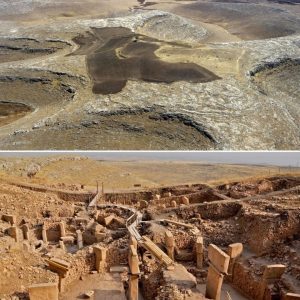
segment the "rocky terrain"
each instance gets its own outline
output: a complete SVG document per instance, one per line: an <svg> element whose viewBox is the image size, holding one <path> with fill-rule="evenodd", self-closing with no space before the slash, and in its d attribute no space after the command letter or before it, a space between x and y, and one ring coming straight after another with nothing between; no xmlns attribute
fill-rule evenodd
<svg viewBox="0 0 300 300"><path fill-rule="evenodd" d="M72 8L66 1L1 1L0 32L0 149L7 149L221 149L246 150L299 149L299 143L299 10L298 2L242 1L174 1L145 2L125 1L112 13L115 2L95 1L76 2ZM103 32L121 27L126 37L99 43L99 32ZM101 89L95 89L95 82L100 82Z"/></svg>

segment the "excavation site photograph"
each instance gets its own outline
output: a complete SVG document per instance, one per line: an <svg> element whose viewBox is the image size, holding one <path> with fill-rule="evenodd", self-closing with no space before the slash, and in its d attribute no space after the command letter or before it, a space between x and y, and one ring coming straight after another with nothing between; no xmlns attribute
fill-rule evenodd
<svg viewBox="0 0 300 300"><path fill-rule="evenodd" d="M78 299L105 300L247 300L300 300L300 155L296 152L213 153L200 152L74 152L1 152L0 157L0 300L74 300Z"/></svg>
<svg viewBox="0 0 300 300"><path fill-rule="evenodd" d="M300 138L300 0L148 0L0 0L0 150L250 150L299 150Z"/></svg>

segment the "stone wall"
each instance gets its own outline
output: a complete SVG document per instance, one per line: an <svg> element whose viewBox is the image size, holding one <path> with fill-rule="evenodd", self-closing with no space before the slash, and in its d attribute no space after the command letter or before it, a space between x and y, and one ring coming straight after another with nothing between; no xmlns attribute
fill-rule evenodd
<svg viewBox="0 0 300 300"><path fill-rule="evenodd" d="M240 262L236 262L234 266L233 273L233 282L232 280L233 285L245 295L251 299L254 300L259 299L260 295L260 288L261 278L256 276L251 272L251 268L250 267L246 267L245 263Z"/></svg>
<svg viewBox="0 0 300 300"><path fill-rule="evenodd" d="M297 210L285 211L281 212L283 213L277 212L272 213L252 212L254 211L249 212L245 211L240 221L241 227L252 251L259 255L269 252L274 245L283 243L287 239L292 237L300 233L300 209Z"/></svg>
<svg viewBox="0 0 300 300"><path fill-rule="evenodd" d="M181 207L175 210L177 215L181 218L188 220L191 218L197 217L197 214L200 214L202 219L219 220L226 219L234 216L238 214L242 207L242 203L232 202L216 203L210 202L212 203L209 203L197 206L189 207L190 206Z"/></svg>

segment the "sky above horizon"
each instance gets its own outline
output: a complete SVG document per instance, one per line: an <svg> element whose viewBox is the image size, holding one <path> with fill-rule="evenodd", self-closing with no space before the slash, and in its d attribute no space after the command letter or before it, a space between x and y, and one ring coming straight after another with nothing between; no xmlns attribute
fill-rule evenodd
<svg viewBox="0 0 300 300"><path fill-rule="evenodd" d="M56 155L81 155L100 160L142 160L183 161L202 161L220 163L253 164L262 164L284 166L300 167L300 152L159 152L155 151L149 152L112 152L114 151L104 152L60 151L56 151L54 152L0 152L0 157L36 157Z"/></svg>

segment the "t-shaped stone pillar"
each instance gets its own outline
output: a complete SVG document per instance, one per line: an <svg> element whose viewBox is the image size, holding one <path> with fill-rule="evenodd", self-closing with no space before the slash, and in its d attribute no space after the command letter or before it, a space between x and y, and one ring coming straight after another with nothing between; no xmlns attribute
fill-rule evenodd
<svg viewBox="0 0 300 300"><path fill-rule="evenodd" d="M174 238L173 234L169 231L167 230L165 233L165 242L167 250L167 253L169 257L173 260L174 260L175 241Z"/></svg>
<svg viewBox="0 0 300 300"><path fill-rule="evenodd" d="M204 244L203 237L199 236L196 241L195 245L196 255L196 265L198 269L202 269L203 267L204 249Z"/></svg>
<svg viewBox="0 0 300 300"><path fill-rule="evenodd" d="M208 271L206 287L206 292L205 296L210 299L219 300L221 299L221 289L224 277L228 270L230 258L228 255L216 246L210 243L208 250L208 257L210 262Z"/></svg>
<svg viewBox="0 0 300 300"><path fill-rule="evenodd" d="M129 244L129 245L133 245L136 250L138 245L137 241L134 236L130 235Z"/></svg>
<svg viewBox="0 0 300 300"><path fill-rule="evenodd" d="M98 273L103 272L105 271L106 265L106 256L107 250L108 249L97 246L94 246L96 247L93 247L93 252L95 253L96 263L96 269Z"/></svg>
<svg viewBox="0 0 300 300"><path fill-rule="evenodd" d="M232 280L234 264L235 264L237 258L242 254L243 250L243 244L241 243L233 243L235 244L230 244L228 247L227 253L230 257L230 261L228 270L229 278Z"/></svg>
<svg viewBox="0 0 300 300"><path fill-rule="evenodd" d="M265 297L265 295L269 287L268 288L269 285L274 283L281 278L281 277L285 271L286 267L285 265L277 264L275 265L268 265L265 267L261 283L260 290L260 296L259 300L263 300Z"/></svg>

